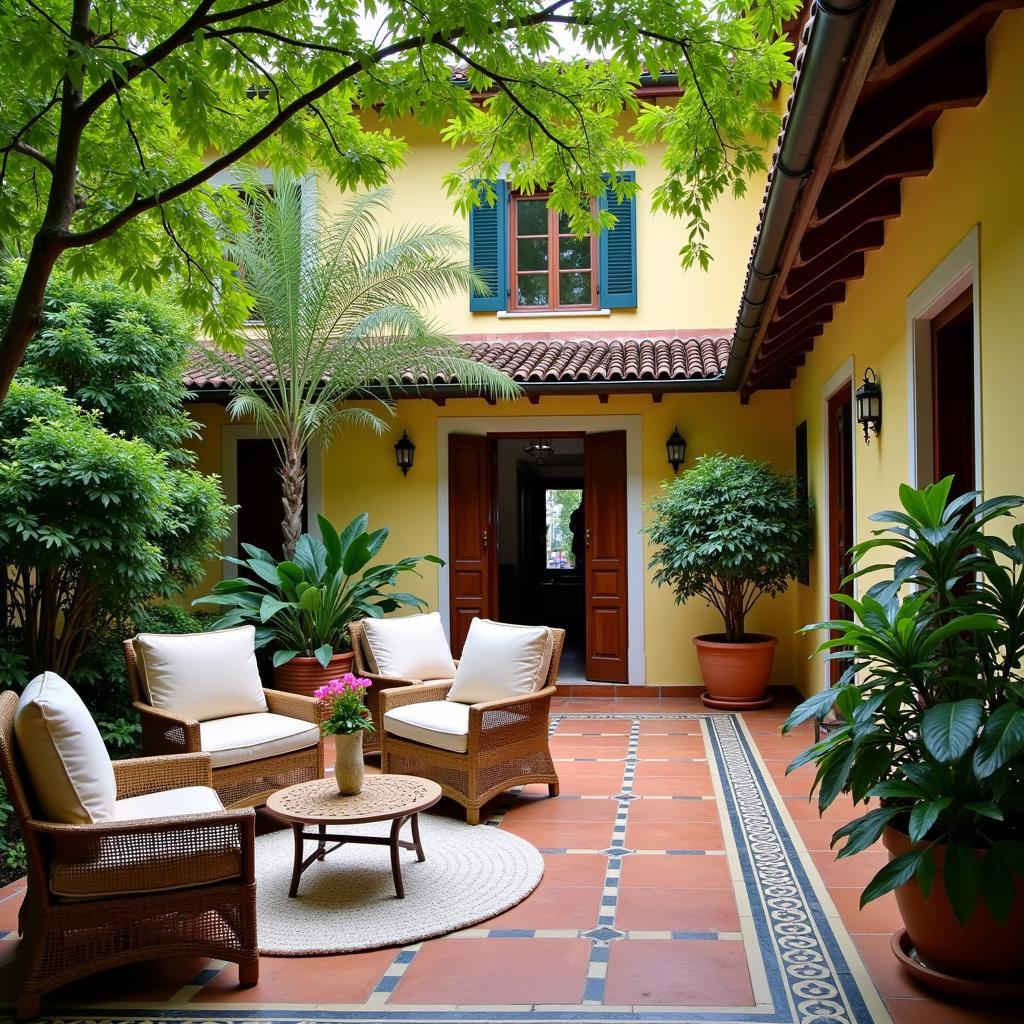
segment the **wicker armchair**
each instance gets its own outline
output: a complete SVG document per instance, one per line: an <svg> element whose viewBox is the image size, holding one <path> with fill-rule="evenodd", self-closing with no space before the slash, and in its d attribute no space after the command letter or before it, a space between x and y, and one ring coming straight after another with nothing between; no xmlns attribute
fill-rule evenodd
<svg viewBox="0 0 1024 1024"><path fill-rule="evenodd" d="M440 785L444 794L464 807L468 824L479 824L482 805L511 787L533 783L546 784L552 798L559 794L559 781L549 748L549 715L564 639L564 630L552 628L553 642L552 653L544 688L529 694L469 706L468 750L462 753L414 741L382 730L382 772L407 774L431 779ZM382 690L379 700L381 717L393 709L417 703L444 700L452 686L450 682Z"/></svg>
<svg viewBox="0 0 1024 1024"><path fill-rule="evenodd" d="M240 985L254 985L258 979L254 863L254 812L250 809L226 810L185 816L111 821L98 824L59 824L41 820L14 737L14 717L19 697L9 690L0 695L0 769L23 836L27 858L27 891L19 913L18 1019L38 1017L42 995L87 974L128 963L175 955L204 956L238 963ZM205 753L170 757L141 758L112 763L119 800L181 788L211 785L210 757Z"/></svg>
<svg viewBox="0 0 1024 1024"><path fill-rule="evenodd" d="M371 681L374 685L366 691L366 703L372 715L375 728L374 732L363 732L363 748L365 753L379 752L381 748L381 737L383 733L383 713L380 708L380 694L383 689L423 685L425 680L381 675L371 671L367 650L367 641L362 624L358 621L348 624L354 658L354 669L358 675Z"/></svg>
<svg viewBox="0 0 1024 1024"><path fill-rule="evenodd" d="M323 742L321 736L317 742L298 750L212 768L213 786L227 808L263 806L271 794L290 785L321 778L324 774ZM134 706L141 718L143 753L148 756L202 752L200 722L167 710L154 707L148 702L142 683L132 640L125 640L123 648ZM324 714L322 706L314 698L264 688L269 713L318 725Z"/></svg>

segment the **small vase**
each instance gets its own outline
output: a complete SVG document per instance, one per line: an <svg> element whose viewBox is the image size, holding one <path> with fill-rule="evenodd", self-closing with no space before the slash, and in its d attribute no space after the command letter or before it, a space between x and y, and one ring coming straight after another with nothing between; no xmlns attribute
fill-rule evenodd
<svg viewBox="0 0 1024 1024"><path fill-rule="evenodd" d="M335 778L340 795L357 795L362 789L364 775L364 765L362 743L362 730L349 734L335 734Z"/></svg>

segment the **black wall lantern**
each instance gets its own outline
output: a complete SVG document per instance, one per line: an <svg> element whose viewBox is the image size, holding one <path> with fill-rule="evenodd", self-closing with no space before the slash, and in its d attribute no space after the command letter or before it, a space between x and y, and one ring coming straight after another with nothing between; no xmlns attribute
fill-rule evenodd
<svg viewBox="0 0 1024 1024"><path fill-rule="evenodd" d="M871 367L867 367L864 374L863 383L856 393L857 421L863 428L865 443L870 443L869 432L869 427L877 438L879 434L882 415L882 394L876 373Z"/></svg>
<svg viewBox="0 0 1024 1024"><path fill-rule="evenodd" d="M407 432L403 430L403 434L399 441L395 443L394 447L397 466L401 469L403 476L406 476L413 465L414 459L415 444L408 437Z"/></svg>
<svg viewBox="0 0 1024 1024"><path fill-rule="evenodd" d="M675 475L678 475L679 468L685 460L687 441L680 435L677 425L666 442L667 460L672 467Z"/></svg>

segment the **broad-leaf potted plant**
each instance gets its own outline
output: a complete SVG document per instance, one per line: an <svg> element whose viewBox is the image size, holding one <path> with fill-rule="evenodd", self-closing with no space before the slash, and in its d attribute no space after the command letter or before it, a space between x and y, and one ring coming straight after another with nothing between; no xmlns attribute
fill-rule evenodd
<svg viewBox="0 0 1024 1024"><path fill-rule="evenodd" d="M421 560L444 565L436 555L409 556L392 563L372 563L388 538L388 528L368 531L368 515L364 513L353 519L339 534L323 515L317 517L322 540L308 533L298 538L293 559L278 560L263 549L243 543L248 559L224 558L252 574L218 581L210 595L195 600L193 604L214 604L228 609L210 628L219 629L246 623L255 624L257 649L271 645L276 688L307 695L351 669L352 655L348 624L366 617L379 617L405 606L423 611L427 603L414 594L391 589L401 573L416 573Z"/></svg>
<svg viewBox="0 0 1024 1024"><path fill-rule="evenodd" d="M648 506L653 518L645 531L655 549L649 562L656 584L673 588L677 604L696 597L704 599L722 615L724 631L694 638L706 691L702 698L710 707L749 709L766 706L772 698L765 696L778 638L746 631L747 616L760 596L783 594L807 557L809 540L808 511L797 495L793 477L777 474L768 464L718 453L698 459L694 467L663 487L665 493Z"/></svg>
<svg viewBox="0 0 1024 1024"><path fill-rule="evenodd" d="M901 510L879 512L870 518L883 526L851 550L857 576L875 581L861 598L833 596L852 610L853 619L817 623L805 629L831 632L818 650L847 664L839 684L803 702L785 723L784 732L832 712L838 725L794 761L789 771L809 762L818 766L813 786L822 812L844 793L870 807L863 815L838 829L831 840L840 857L853 856L882 840L891 857L863 891L862 905L893 890L906 928L893 939L894 953L924 982L965 995L1019 986L1024 962L1024 676L1024 524L1014 525L1010 541L986 532L990 523L1022 506L1024 498L1009 495L984 501L974 492L950 500L951 477L921 490L900 487ZM866 557L877 551L886 556L877 562Z"/></svg>

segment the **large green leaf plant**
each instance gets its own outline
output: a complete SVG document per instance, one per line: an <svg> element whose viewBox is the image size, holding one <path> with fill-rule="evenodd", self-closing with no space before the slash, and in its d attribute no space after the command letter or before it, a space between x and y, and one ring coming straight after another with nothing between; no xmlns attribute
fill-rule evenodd
<svg viewBox="0 0 1024 1024"><path fill-rule="evenodd" d="M275 669L298 656L315 657L325 669L335 654L351 649L348 624L369 617L377 618L403 607L425 609L426 603L416 595L391 589L402 573L416 573L421 560L443 566L444 562L434 554L409 556L392 563L373 563L389 535L387 527L368 531L369 517L364 512L353 519L339 534L329 520L318 514L321 539L307 533L299 537L293 559L278 561L265 550L243 543L248 559L224 558L252 574L223 580L214 585L211 595L194 600L193 604L217 605L228 609L210 628L223 629L250 622L256 626L256 648L272 645Z"/></svg>
<svg viewBox="0 0 1024 1024"><path fill-rule="evenodd" d="M862 905L915 879L926 899L931 897L942 847L945 891L960 922L967 923L980 897L998 922L1006 921L1024 868L1024 681L1020 672L1024 645L1024 524L1014 524L1008 540L988 531L990 524L1024 505L1024 497L1003 496L985 500L976 491L950 499L951 477L922 489L900 487L901 509L879 512L870 518L883 527L852 549L856 576L876 579L861 598L832 595L850 609L853 619L819 622L804 629L830 632L818 652L846 664L839 684L807 699L790 715L783 732L832 713L840 724L792 762L789 772L809 762L818 766L813 785L822 812L844 793L871 809L834 833L839 857L853 856L875 844L888 824L910 836L911 849L887 862L863 891ZM867 558L877 552L887 555L879 562Z"/></svg>

